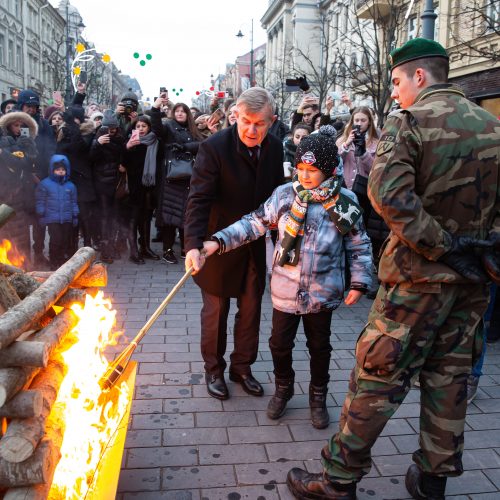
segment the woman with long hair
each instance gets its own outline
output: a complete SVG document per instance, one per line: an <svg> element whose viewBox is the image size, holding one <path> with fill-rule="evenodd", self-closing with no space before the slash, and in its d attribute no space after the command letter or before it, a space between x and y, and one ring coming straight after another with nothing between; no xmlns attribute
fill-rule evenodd
<svg viewBox="0 0 500 500"><path fill-rule="evenodd" d="M185 159L194 159L198 151L199 145L203 138L196 125L189 108L185 103L176 103L172 109L172 118L162 125L160 108L164 101L164 97L159 97L152 106L151 113L152 130L165 142L165 162L161 171L161 179L159 184L158 201L156 216L156 225L161 228L161 232L163 239L163 254L162 259L168 263L175 265L178 261L173 249L177 229L179 233L181 251L181 257L184 257L184 219L189 191L190 177L171 181L167 177L169 161L176 157L181 157Z"/></svg>

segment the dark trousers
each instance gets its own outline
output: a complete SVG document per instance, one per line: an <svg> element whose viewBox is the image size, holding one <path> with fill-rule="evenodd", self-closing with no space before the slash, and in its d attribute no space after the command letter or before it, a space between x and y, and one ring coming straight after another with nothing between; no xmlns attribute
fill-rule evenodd
<svg viewBox="0 0 500 500"><path fill-rule="evenodd" d="M32 226L33 232L33 248L35 256L43 254L44 246L45 244L46 226L41 224L40 223L37 217L33 217L33 222Z"/></svg>
<svg viewBox="0 0 500 500"><path fill-rule="evenodd" d="M235 316L234 333L234 349L230 357L230 372L242 375L251 373L251 366L257 358L261 309L262 293L254 264L250 261L243 291L237 298L237 306L238 310ZM227 321L230 305L230 298L219 297L202 290L203 306L201 312L201 351L205 364L205 371L210 374L222 374L227 366L224 356L227 342Z"/></svg>
<svg viewBox="0 0 500 500"><path fill-rule="evenodd" d="M181 251L183 251L184 247L184 228L178 228L172 225L167 225L162 227L162 232L161 230L163 241L163 250L166 251L173 248L174 242L175 242L176 230L177 228L179 231L179 236Z"/></svg>
<svg viewBox="0 0 500 500"><path fill-rule="evenodd" d="M292 352L294 347L294 342L299 324L302 318L307 341L306 345L310 354L310 362L311 384L317 386L327 385L329 381L329 372L330 356L332 349L330 342L332 311L324 311L316 313L297 315L283 312L273 308L272 329L269 344L273 360L275 378L280 379L293 379L295 374L292 366L293 360Z"/></svg>
<svg viewBox="0 0 500 500"><path fill-rule="evenodd" d="M70 257L73 238L73 227L72 223L65 223L61 224L57 223L47 224L49 235L49 260L52 268L59 267Z"/></svg>

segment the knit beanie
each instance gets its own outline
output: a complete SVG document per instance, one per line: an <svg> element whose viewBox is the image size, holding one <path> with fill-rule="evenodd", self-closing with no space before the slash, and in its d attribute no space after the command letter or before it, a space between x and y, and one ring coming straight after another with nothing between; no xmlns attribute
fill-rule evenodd
<svg viewBox="0 0 500 500"><path fill-rule="evenodd" d="M95 111L95 112L91 114L89 118L92 122L95 121L96 118L101 118L101 120L104 116L103 113L99 111Z"/></svg>
<svg viewBox="0 0 500 500"><path fill-rule="evenodd" d="M43 117L48 121L51 116L51 115L57 111L62 111L60 108L54 105L50 105L45 108L43 115Z"/></svg>
<svg viewBox="0 0 500 500"><path fill-rule="evenodd" d="M104 126L115 128L117 128L119 125L118 121L113 111L109 109L104 111L103 115L103 119L101 125Z"/></svg>
<svg viewBox="0 0 500 500"><path fill-rule="evenodd" d="M294 163L295 167L300 163L302 163L316 167L328 177L332 175L340 163L340 158L338 154L338 149L335 143L335 139L337 133L334 127L330 125L321 126L318 133L312 134L302 139L297 147Z"/></svg>

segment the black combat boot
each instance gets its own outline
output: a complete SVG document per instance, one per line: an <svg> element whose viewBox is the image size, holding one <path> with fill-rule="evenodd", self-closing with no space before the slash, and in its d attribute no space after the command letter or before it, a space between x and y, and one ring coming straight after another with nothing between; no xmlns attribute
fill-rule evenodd
<svg viewBox="0 0 500 500"><path fill-rule="evenodd" d="M326 406L326 400L328 389L328 384L321 386L315 386L310 383L309 390L309 401L311 413L311 419L313 427L320 429L326 428L329 424L330 418Z"/></svg>
<svg viewBox="0 0 500 500"><path fill-rule="evenodd" d="M297 499L322 499L345 500L356 500L356 483L341 484L329 480L328 476L324 473L310 473L304 470L297 468L292 468L287 475L287 486Z"/></svg>
<svg viewBox="0 0 500 500"><path fill-rule="evenodd" d="M294 379L280 379L276 378L275 383L275 393L268 404L267 411L267 415L269 418L274 420L280 418L285 412L287 402L294 396Z"/></svg>
<svg viewBox="0 0 500 500"><path fill-rule="evenodd" d="M422 471L416 464L412 464L407 471L405 479L405 485L412 498L418 500L444 500L447 478L430 475Z"/></svg>

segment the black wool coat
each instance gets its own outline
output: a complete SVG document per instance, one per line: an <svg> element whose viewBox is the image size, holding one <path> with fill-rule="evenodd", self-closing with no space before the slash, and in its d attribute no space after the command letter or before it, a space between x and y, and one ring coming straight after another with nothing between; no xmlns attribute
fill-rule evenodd
<svg viewBox="0 0 500 500"><path fill-rule="evenodd" d="M209 239L217 231L226 227L259 207L283 181L283 145L277 138L268 134L262 142L257 169L253 164L247 148L238 137L237 124L213 135L201 144L195 163L191 180L186 216L185 233L185 250L201 249L205 240ZM265 238L261 238L254 242L222 255L214 255L207 259L205 266L194 278L197 284L207 292L220 297L237 297L241 293L249 264L252 260L256 267L262 291L265 287L266 269Z"/></svg>

